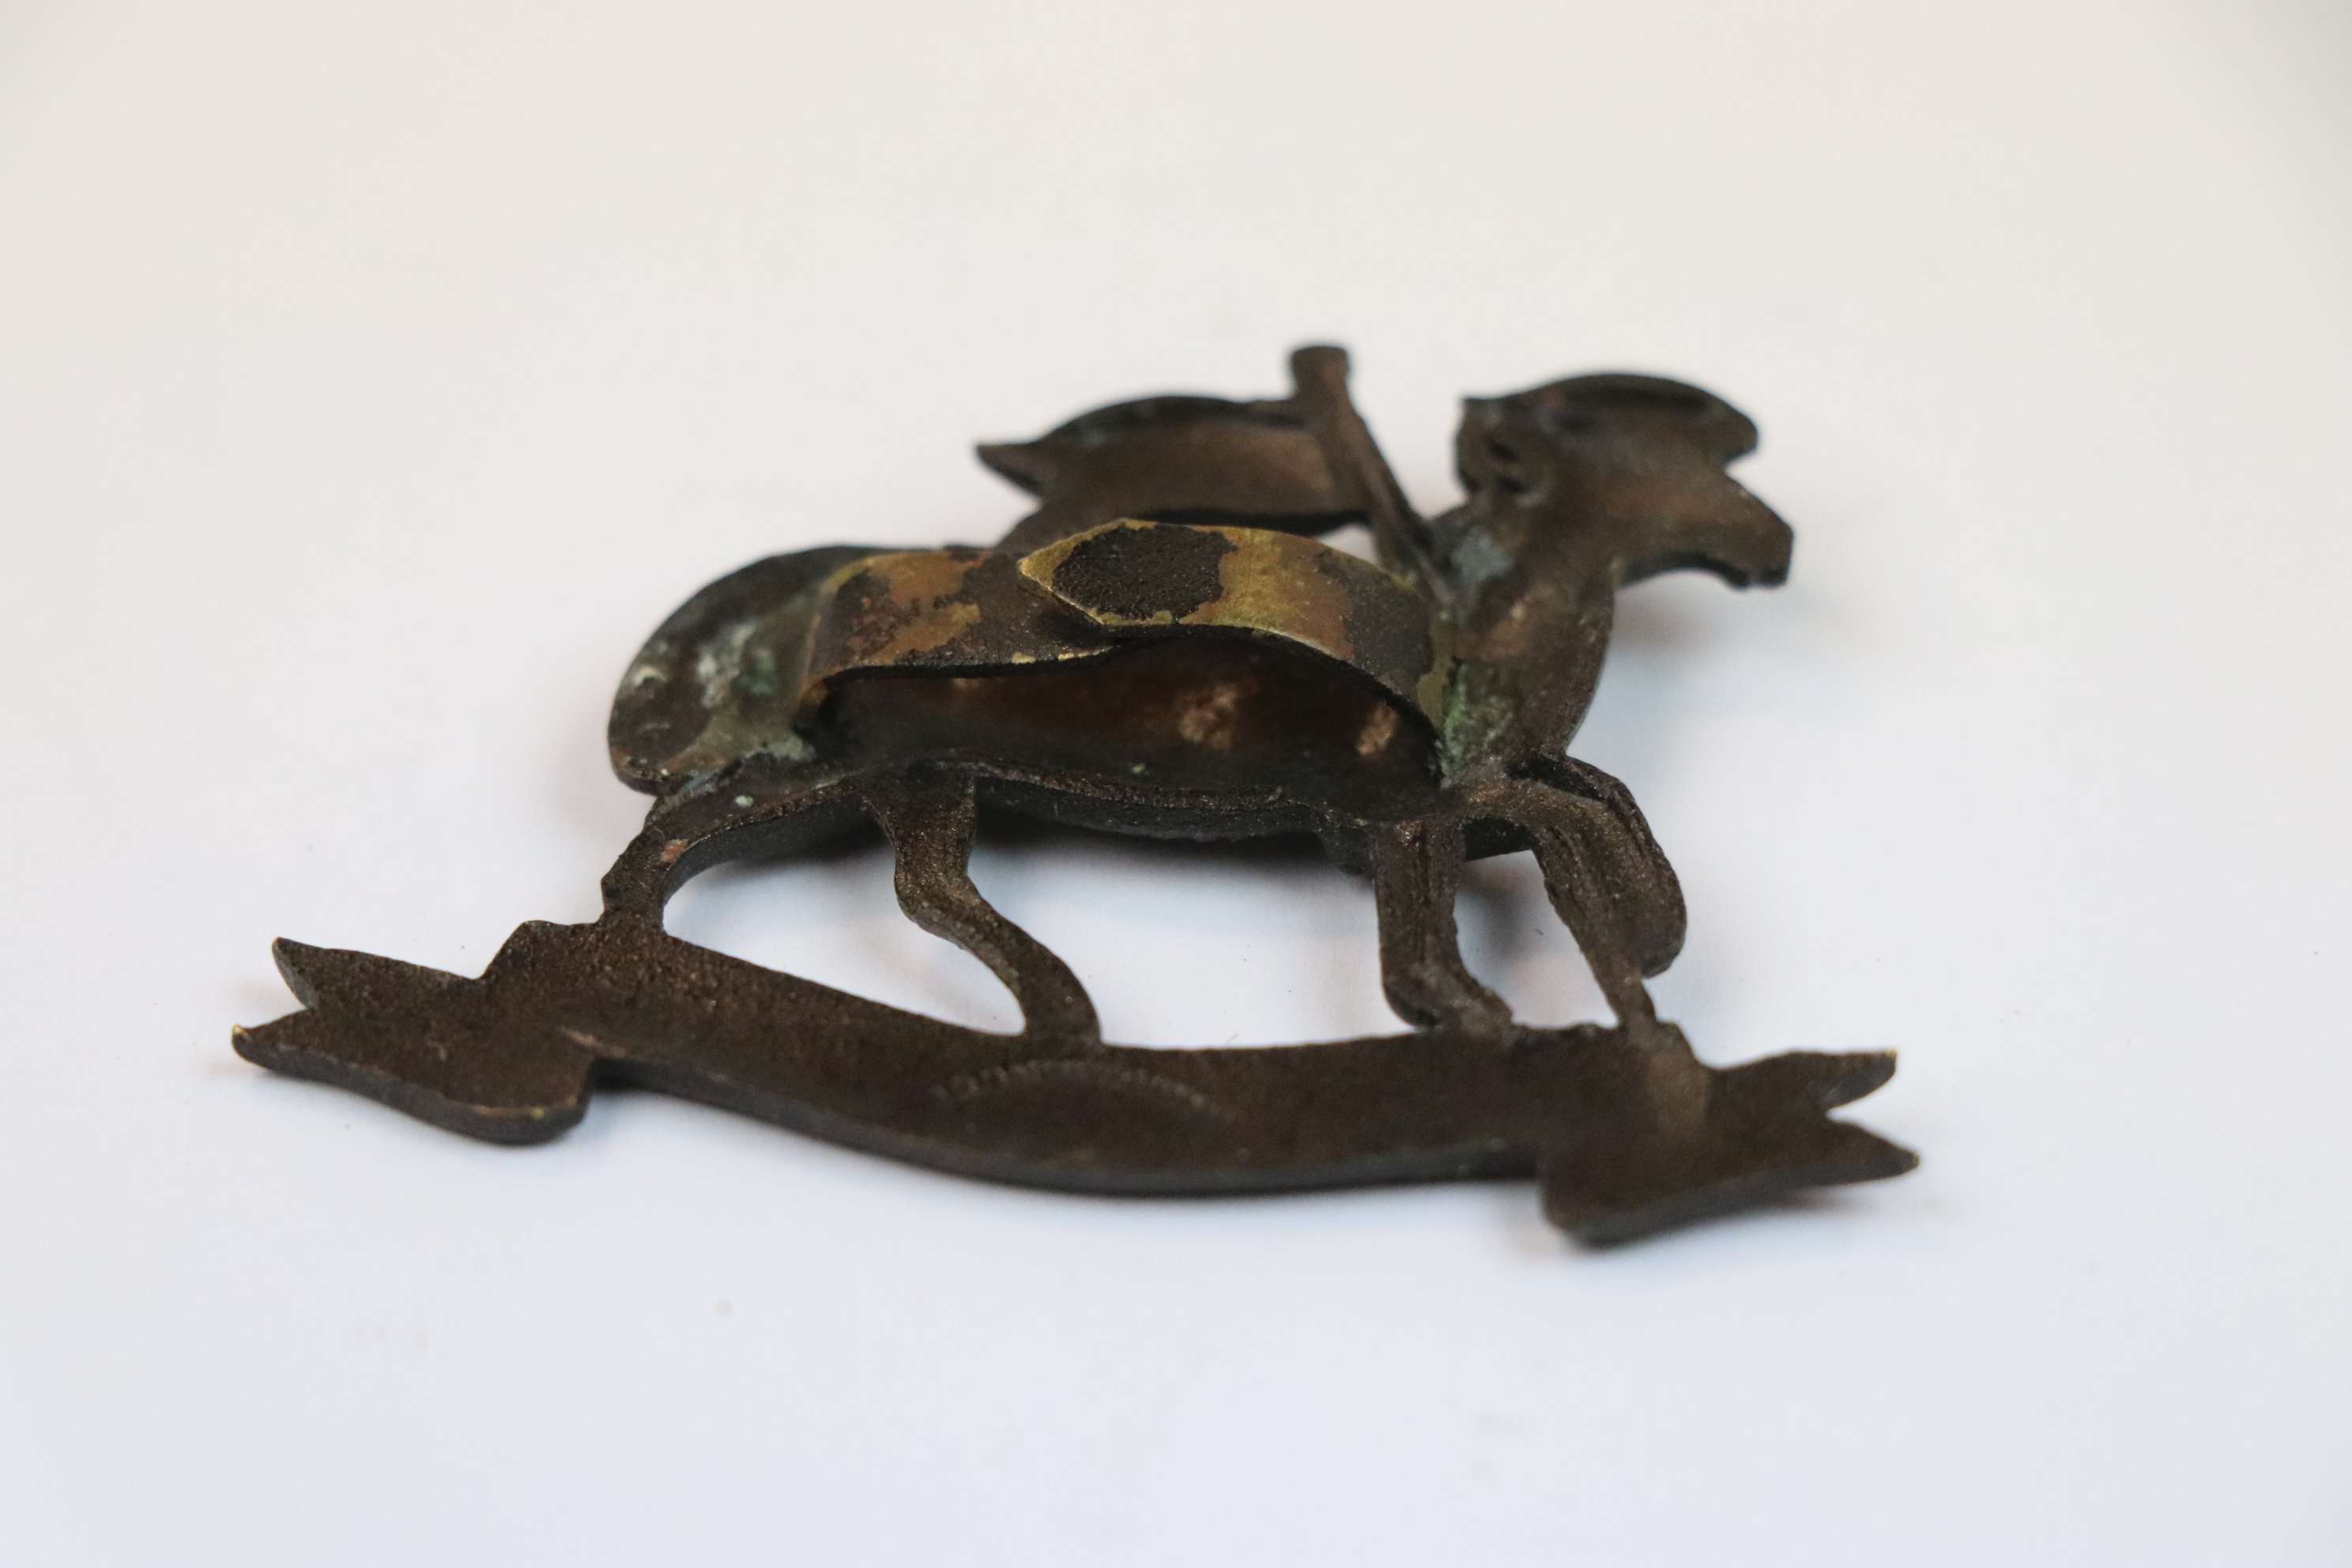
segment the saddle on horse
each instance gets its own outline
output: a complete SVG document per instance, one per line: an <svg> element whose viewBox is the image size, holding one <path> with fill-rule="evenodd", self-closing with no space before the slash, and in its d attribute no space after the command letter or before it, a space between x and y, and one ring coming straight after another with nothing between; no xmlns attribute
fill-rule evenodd
<svg viewBox="0 0 2352 1568"><path fill-rule="evenodd" d="M1433 727L1438 720L1449 658L1424 599L1381 568L1312 538L1264 529L1119 519L1025 554L959 549L887 553L845 565L820 586L791 687L796 718L812 720L835 683L862 676L1006 673L1096 658L1144 642L1208 637L1251 638L1348 671Z"/></svg>

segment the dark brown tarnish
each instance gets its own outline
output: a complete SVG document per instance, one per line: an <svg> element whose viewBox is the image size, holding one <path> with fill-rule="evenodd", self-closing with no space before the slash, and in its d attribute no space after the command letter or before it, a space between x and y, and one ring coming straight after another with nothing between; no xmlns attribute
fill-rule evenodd
<svg viewBox="0 0 2352 1568"><path fill-rule="evenodd" d="M1171 395L1109 406L982 457L1040 503L997 547L893 552L847 545L768 559L705 588L658 628L623 679L610 729L615 771L656 797L644 830L607 873L599 921L520 927L478 980L281 941L278 961L304 1010L235 1036L238 1051L262 1065L352 1088L441 1126L504 1142L542 1142L578 1121L597 1082L641 1083L944 1171L1081 1192L1201 1194L1459 1177L1535 1176L1552 1220L1585 1239L1617 1239L1801 1188L1898 1174L1910 1153L1827 1113L1886 1081L1892 1055L1796 1053L1716 1069L1655 1014L1643 983L1675 957L1685 932L1680 887L1623 785L1565 753L1597 681L1618 586L1655 572L1698 566L1739 585L1783 580L1790 530L1723 471L1756 440L1747 418L1699 389L1641 375L1590 375L1466 405L1456 456L1467 499L1435 520L1413 513L1349 399L1344 353L1311 347L1294 355L1294 395L1257 403ZM1409 1034L1278 1048L1169 1050L1105 1045L1087 993L1061 959L992 908L971 881L967 861L983 808L1125 834L1211 841L1307 833L1373 885L1384 989ZM1019 1000L1023 1031L999 1036L925 1018L695 947L660 929L666 900L700 868L879 830L897 856L896 894L909 919L981 958ZM1616 1017L1612 1026L1527 1027L1461 962L1453 904L1465 859L1528 848ZM1313 537L1351 521L1371 529L1377 563L1350 558Z"/></svg>

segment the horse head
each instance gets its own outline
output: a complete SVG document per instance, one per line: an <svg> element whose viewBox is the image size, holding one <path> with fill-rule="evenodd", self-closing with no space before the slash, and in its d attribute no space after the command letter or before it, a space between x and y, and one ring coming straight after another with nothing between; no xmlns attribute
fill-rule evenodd
<svg viewBox="0 0 2352 1568"><path fill-rule="evenodd" d="M1754 424L1721 399L1684 383L1614 373L1565 379L1505 396L1466 399L1455 452L1466 500L1433 524L1433 542L1449 598L1457 660L1445 740L1449 773L1495 762L1515 768L1559 754L1582 720L1597 682L1612 629L1615 592L1625 584L1675 568L1703 568L1740 587L1784 581L1793 543L1790 526L1725 473L1725 466L1757 444Z"/></svg>
<svg viewBox="0 0 2352 1568"><path fill-rule="evenodd" d="M1644 375L1608 374L1574 377L1502 396L1466 399L1456 444L1457 468L1470 499L1454 521L1454 532L1474 526L1507 555L1569 553L1601 569L1618 584L1681 567L1707 570L1736 586L1775 585L1786 579L1793 541L1790 526L1725 472L1726 465L1755 448L1757 426L1731 405L1695 385Z"/></svg>

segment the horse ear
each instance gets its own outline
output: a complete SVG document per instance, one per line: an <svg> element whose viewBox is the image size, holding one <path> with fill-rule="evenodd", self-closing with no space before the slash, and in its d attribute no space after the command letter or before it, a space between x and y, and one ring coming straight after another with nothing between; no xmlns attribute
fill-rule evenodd
<svg viewBox="0 0 2352 1568"><path fill-rule="evenodd" d="M1700 387L1663 377L1629 373L1600 373L1555 381L1495 401L1525 406L1563 436L1610 435L1638 441L1643 432L1685 435L1696 440L1718 464L1727 464L1756 449L1758 428L1747 416L1722 398Z"/></svg>
<svg viewBox="0 0 2352 1568"><path fill-rule="evenodd" d="M1057 466L1042 442L1022 443L983 443L974 448L981 461L991 470L1032 495L1042 495L1051 483Z"/></svg>

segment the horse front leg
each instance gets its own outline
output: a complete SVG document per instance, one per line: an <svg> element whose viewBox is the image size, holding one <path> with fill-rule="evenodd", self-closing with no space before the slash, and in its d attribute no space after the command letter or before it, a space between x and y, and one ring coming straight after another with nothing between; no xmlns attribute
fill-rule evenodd
<svg viewBox="0 0 2352 1568"><path fill-rule="evenodd" d="M1619 1025L1636 1034L1649 1032L1658 1020L1643 976L1662 971L1682 943L1682 903L1679 889L1642 827L1639 844L1628 843L1631 798L1593 797L1548 780L1524 779L1490 793L1474 810L1476 816L1500 824L1525 839L1534 854L1550 902L1576 942Z"/></svg>
<svg viewBox="0 0 2352 1568"><path fill-rule="evenodd" d="M896 856L895 888L902 910L920 928L955 944L982 962L1014 994L1029 1037L1085 1044L1100 1043L1097 1014L1081 982L1057 955L989 904L970 878L969 860L976 830L976 800L970 775L925 769L870 780L860 787L868 809L892 845Z"/></svg>
<svg viewBox="0 0 2352 1568"><path fill-rule="evenodd" d="M1460 955L1454 906L1465 853L1459 823L1448 816L1373 825L1369 855L1374 886L1383 992L1397 1016L1418 1027L1454 1026L1476 1033L1502 1033L1512 1024L1508 1004L1470 974Z"/></svg>
<svg viewBox="0 0 2352 1568"><path fill-rule="evenodd" d="M1600 881L1616 915L1620 933L1631 946L1643 975L1661 974L1679 953L1686 932L1686 911L1679 880L1627 787L1620 781L1588 763L1569 757L1543 757L1526 765L1518 782L1537 784L1559 796L1557 815L1577 822L1591 861L1591 874Z"/></svg>

